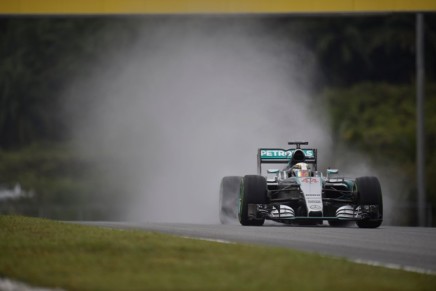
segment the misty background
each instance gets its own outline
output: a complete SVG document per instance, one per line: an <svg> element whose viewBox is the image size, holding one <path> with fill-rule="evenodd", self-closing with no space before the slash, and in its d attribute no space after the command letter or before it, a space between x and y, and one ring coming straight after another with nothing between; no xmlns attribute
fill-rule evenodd
<svg viewBox="0 0 436 291"><path fill-rule="evenodd" d="M324 106L310 97L315 77L314 56L308 51L280 35L273 35L255 21L237 22L229 26L218 23L204 21L170 22L145 30L129 47L98 68L91 77L83 80L79 77L72 88L71 108L81 99L79 108L75 108L74 128L79 148L99 161L113 160L109 167L114 171L117 183L123 185L125 202L128 206L126 219L139 220L197 222L218 223L218 191L221 178L227 175L242 175L256 172L257 148L264 146L286 147L288 140L308 140L313 145L327 150L331 143L330 133L323 115L312 109ZM87 104L93 98L93 107Z"/></svg>
<svg viewBox="0 0 436 291"><path fill-rule="evenodd" d="M341 174L350 177L373 175L380 177L384 198L386 224L413 223L414 200L414 155L414 116L410 112L413 108L413 50L408 45L413 36L413 17L404 14L400 17L312 18L307 19L258 16L208 17L194 16L68 19L1 19L1 37L10 40L1 52L7 56L2 71L6 77L1 97L8 110L2 112L2 166L0 170L8 192L18 184L23 190L23 198L3 200L2 212L26 212L33 215L74 219L110 219L140 221L218 223L219 182L223 176L252 174L256 172L256 154L259 147L287 147L287 141L309 141L309 147L318 148L319 169L339 168ZM406 147L409 160L393 161ZM393 125L379 119L390 115L399 116ZM400 68L392 68L403 55L407 57ZM378 66L379 57L388 54L383 66ZM398 134L401 147L395 134L386 141L386 131ZM54 112L39 119L37 112ZM378 45L364 40L378 38ZM15 47L22 54L11 54ZM433 81L434 75L431 69L428 77ZM382 106L394 104L390 111ZM405 132L404 119L410 128ZM393 72L401 68L401 75Z"/></svg>

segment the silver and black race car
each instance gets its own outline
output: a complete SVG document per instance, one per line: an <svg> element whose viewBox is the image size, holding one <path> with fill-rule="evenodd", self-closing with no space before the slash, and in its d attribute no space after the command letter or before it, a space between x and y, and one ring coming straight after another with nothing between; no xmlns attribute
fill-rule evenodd
<svg viewBox="0 0 436 291"><path fill-rule="evenodd" d="M337 169L327 169L325 176L317 168L317 149L300 147L309 143L307 142L290 142L287 144L296 146L290 149L272 148L259 148L258 153L258 175L235 176L227 176L222 179L220 191L220 219L223 224L238 219L243 226L262 226L265 219L288 224L317 225L327 221L332 226L347 226L354 222L361 228L378 228L383 222L383 207L381 186L377 177L368 176L353 179L349 178L339 177ZM267 169L266 175L262 175L262 164L287 164L284 169Z"/></svg>

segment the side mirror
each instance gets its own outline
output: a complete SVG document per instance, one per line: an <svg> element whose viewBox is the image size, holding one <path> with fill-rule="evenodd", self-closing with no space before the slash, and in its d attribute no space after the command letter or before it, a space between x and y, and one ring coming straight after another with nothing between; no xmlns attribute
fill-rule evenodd
<svg viewBox="0 0 436 291"><path fill-rule="evenodd" d="M269 174L278 174L279 173L279 169L268 169L267 172Z"/></svg>

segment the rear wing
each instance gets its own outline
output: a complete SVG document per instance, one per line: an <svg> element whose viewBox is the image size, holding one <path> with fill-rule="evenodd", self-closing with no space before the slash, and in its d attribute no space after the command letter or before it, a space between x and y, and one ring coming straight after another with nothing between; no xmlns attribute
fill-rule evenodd
<svg viewBox="0 0 436 291"><path fill-rule="evenodd" d="M301 162L309 163L314 165L314 170L317 170L317 149L302 149L298 147L293 149L269 148L259 148L258 151L257 158L258 174L261 175L261 165L269 163L270 164L287 164L291 163L291 165Z"/></svg>

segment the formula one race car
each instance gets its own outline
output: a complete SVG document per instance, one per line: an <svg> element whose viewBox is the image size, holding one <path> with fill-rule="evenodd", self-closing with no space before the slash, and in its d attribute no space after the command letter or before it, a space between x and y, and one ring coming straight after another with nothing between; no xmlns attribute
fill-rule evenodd
<svg viewBox="0 0 436 291"><path fill-rule="evenodd" d="M288 149L272 148L262 148L258 150L258 175L234 176L224 177L221 182L220 195L220 219L223 224L238 219L243 226L263 226L265 219L288 224L313 225L322 224L325 220L332 226L346 226L355 221L360 228L376 228L381 225L383 218L382 190L377 177L361 177L353 179L338 177L338 169L327 169L325 176L317 170L317 149L306 148L302 149L301 145L308 145L308 142L289 142L288 145L295 145L295 148ZM275 164L287 164L284 169L268 169L266 177L262 175L262 167L264 163Z"/></svg>

